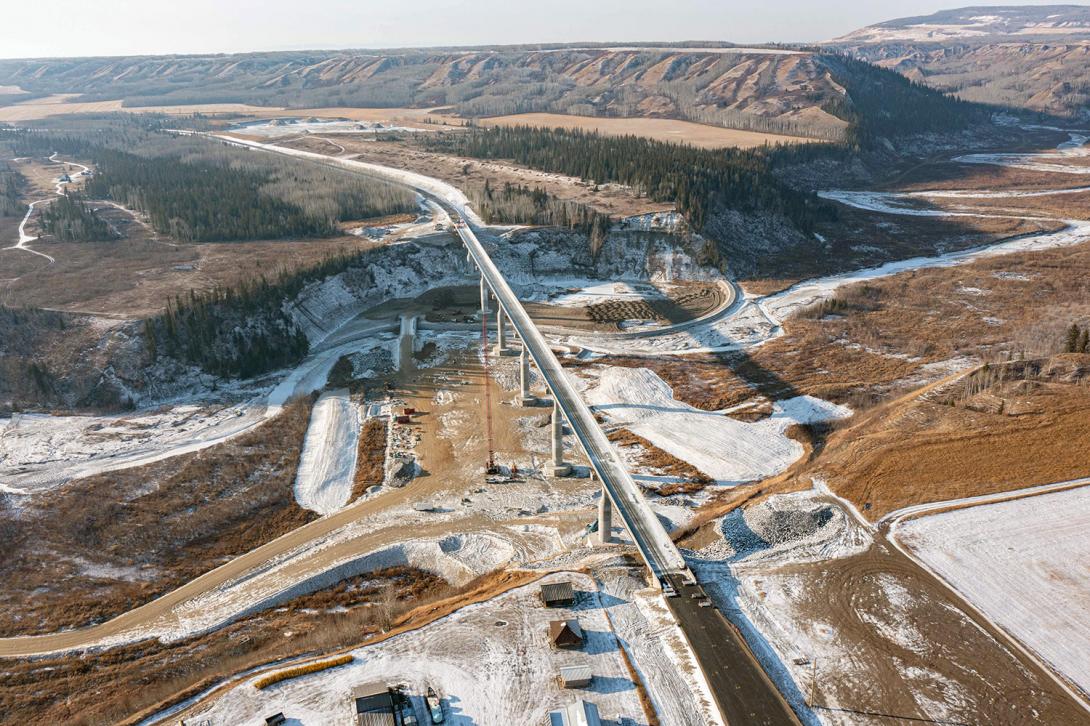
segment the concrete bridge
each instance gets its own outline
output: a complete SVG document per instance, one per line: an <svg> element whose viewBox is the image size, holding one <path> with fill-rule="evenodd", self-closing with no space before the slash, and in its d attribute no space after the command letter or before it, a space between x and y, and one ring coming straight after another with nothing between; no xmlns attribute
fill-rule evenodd
<svg viewBox="0 0 1090 726"><path fill-rule="evenodd" d="M535 402L529 389L529 367L531 360L540 373L552 397L552 430L551 473L556 476L568 475L570 467L564 458L562 431L566 419L603 487L599 505L598 537L600 541L609 541L614 508L657 582L664 586L671 575L689 575L685 561L602 430L593 414L567 376L547 341L537 328L461 213L451 205L440 202L455 221L455 229L467 250L468 258L480 271L480 316L490 316L493 299L497 305L497 351L502 354L507 349L507 329L509 324L521 342L520 359L520 400L527 404Z"/></svg>

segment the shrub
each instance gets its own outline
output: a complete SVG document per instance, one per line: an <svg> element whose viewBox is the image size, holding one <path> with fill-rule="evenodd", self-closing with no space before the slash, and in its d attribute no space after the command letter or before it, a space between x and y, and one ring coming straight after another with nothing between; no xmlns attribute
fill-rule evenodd
<svg viewBox="0 0 1090 726"><path fill-rule="evenodd" d="M273 673L255 681L255 688L261 690L282 681L344 665L354 660L353 656L349 654L328 660L311 663Z"/></svg>

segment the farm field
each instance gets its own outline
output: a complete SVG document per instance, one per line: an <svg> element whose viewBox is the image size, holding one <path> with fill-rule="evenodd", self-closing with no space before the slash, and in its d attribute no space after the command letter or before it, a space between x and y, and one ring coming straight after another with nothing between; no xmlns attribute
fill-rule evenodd
<svg viewBox="0 0 1090 726"><path fill-rule="evenodd" d="M702 148L751 148L767 145L809 143L816 140L810 138L727 128L674 119L660 118L615 118L589 117L549 113L527 113L486 118L480 121L483 126L531 126L558 129L592 131L607 136L636 135L659 141L689 144Z"/></svg>
<svg viewBox="0 0 1090 726"><path fill-rule="evenodd" d="M0 106L0 122L17 123L65 115L121 112L136 113L154 113L172 115L188 115L196 113L272 118L277 117L302 117L343 118L359 121L397 121L412 125L430 124L425 128L435 128L432 123L438 122L459 125L461 120L438 113L436 109L330 107L310 108L288 108L276 106L261 106L239 103L213 103L136 106L126 106L123 99L95 101L79 101L79 94L62 93Z"/></svg>
<svg viewBox="0 0 1090 726"><path fill-rule="evenodd" d="M1084 692L1090 690L1090 672L1086 666L1090 647L1090 541L1085 534L1090 525L1090 488L1082 488L945 512L905 522L894 531L896 539L1001 627L1009 632Z"/></svg>

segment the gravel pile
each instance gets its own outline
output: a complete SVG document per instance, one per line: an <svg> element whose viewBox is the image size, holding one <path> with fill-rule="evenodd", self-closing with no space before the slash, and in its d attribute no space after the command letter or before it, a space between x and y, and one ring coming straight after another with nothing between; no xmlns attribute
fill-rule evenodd
<svg viewBox="0 0 1090 726"><path fill-rule="evenodd" d="M776 560L800 561L808 559L843 556L865 545L865 538L860 538L855 524L843 511L828 501L816 497L812 491L775 496L762 503L744 510L736 510L722 518L719 528L723 538L695 553L698 557L735 563L752 563Z"/></svg>

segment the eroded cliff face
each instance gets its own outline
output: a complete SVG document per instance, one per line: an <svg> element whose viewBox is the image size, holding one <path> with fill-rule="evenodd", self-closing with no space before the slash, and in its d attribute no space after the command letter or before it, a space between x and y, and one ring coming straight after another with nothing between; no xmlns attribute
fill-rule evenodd
<svg viewBox="0 0 1090 726"><path fill-rule="evenodd" d="M1090 8L1071 5L1008 7L974 7L943 11L927 16L896 19L857 30L831 42L831 46L941 90L955 93L966 100L1019 107L1055 114L1085 116L1090 96Z"/></svg>
<svg viewBox="0 0 1090 726"><path fill-rule="evenodd" d="M226 101L282 106L406 106L419 107L450 106L467 117L542 111L587 115L679 118L753 130L837 138L848 124L828 111L848 96L820 55L794 51L718 48L571 48L546 51L500 48L456 53L430 50L372 53L352 51L262 53L242 55L64 59L0 62L0 85L19 86L34 93L79 93L87 100L124 98L130 106Z"/></svg>

